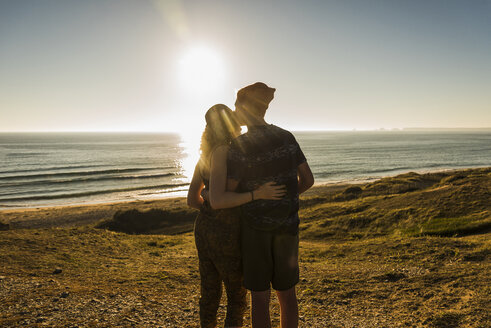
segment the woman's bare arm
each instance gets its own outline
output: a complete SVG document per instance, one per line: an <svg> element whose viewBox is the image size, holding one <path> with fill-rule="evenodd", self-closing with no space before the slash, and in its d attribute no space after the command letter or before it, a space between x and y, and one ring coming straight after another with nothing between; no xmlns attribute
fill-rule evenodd
<svg viewBox="0 0 491 328"><path fill-rule="evenodd" d="M273 186L273 183L268 183L251 192L240 193L227 191L227 157L228 147L226 146L219 147L213 152L211 161L210 182L210 190L209 194L211 207L215 209L219 209L235 207L249 202L253 200L262 199L281 199L285 192L285 186Z"/></svg>
<svg viewBox="0 0 491 328"><path fill-rule="evenodd" d="M201 196L201 190L203 189L204 185L201 176L199 172L198 164L197 164L194 171L193 177L191 181L187 196L187 202L188 206L192 208L199 209L203 203L203 199Z"/></svg>

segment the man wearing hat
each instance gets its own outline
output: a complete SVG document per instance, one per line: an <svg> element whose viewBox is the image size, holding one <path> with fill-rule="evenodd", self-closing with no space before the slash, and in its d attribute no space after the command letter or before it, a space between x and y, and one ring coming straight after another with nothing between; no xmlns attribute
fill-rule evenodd
<svg viewBox="0 0 491 328"><path fill-rule="evenodd" d="M314 178L304 155L293 135L289 131L265 122L264 117L276 90L261 82L257 82L238 91L235 106L236 117L241 125L247 125L249 131L234 140L229 148L227 164L228 190L240 192L250 192L258 186L270 181L286 186L287 194L282 200L256 200L241 206L241 241L244 277L244 286L251 291L251 315L253 328L271 327L269 308L271 286L275 289L280 303L281 321L281 328L298 327L298 308L295 287L299 280L298 252L299 194L309 189L314 184Z"/></svg>

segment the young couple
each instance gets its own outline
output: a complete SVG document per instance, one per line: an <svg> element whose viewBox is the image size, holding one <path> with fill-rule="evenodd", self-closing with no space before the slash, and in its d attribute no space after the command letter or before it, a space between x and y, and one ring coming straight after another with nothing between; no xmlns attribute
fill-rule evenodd
<svg viewBox="0 0 491 328"><path fill-rule="evenodd" d="M222 293L222 281L227 295L227 311L225 327L241 327L247 305L246 289L251 291L251 315L253 328L271 327L269 308L271 285L276 291L280 304L281 328L298 327L298 309L295 288L299 278L298 254L299 194L313 186L314 178L304 155L294 137L291 133L276 126L265 122L264 117L267 109L274 96L275 89L259 82L238 90L234 113L226 106L221 104L211 107L205 115L207 125L201 139L201 157L196 166L188 194L188 205L201 211L195 222L195 238L198 254L201 279L200 315L201 327L215 327L217 323L216 316ZM248 132L240 136L240 125L247 125Z"/></svg>

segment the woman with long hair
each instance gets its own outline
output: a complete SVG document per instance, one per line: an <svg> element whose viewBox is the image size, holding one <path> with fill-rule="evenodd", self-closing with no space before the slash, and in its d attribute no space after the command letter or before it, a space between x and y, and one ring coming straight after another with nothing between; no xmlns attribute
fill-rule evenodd
<svg viewBox="0 0 491 328"><path fill-rule="evenodd" d="M242 193L226 192L226 182L227 170L226 155L230 141L239 135L241 130L231 109L224 105L218 104L213 106L207 111L205 118L207 123L201 139L201 156L196 166L187 196L187 201L189 206L200 210L194 227L195 241L198 253L201 280L200 315L201 328L215 327L217 323L216 317L222 293L222 280L224 284L227 296L227 313L225 321L225 327L241 327L243 323L243 316L247 306L246 291L242 284L242 277L240 243L240 217L234 208L214 210L211 206L206 195L212 184L215 188L223 188L220 193L228 207L235 207L249 202L256 199L280 199L285 193L284 186L277 186L270 182L263 185L252 192Z"/></svg>

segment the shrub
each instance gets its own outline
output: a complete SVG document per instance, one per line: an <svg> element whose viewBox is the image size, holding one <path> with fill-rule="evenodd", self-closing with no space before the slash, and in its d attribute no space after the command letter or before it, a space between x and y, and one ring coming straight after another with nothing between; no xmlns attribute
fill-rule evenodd
<svg viewBox="0 0 491 328"><path fill-rule="evenodd" d="M194 220L196 216L196 212L192 210L173 210L151 209L147 211L141 211L133 209L126 211L119 211L115 213L112 219L100 222L96 227L106 229L113 231L122 232L133 234L158 233L163 233L172 234L186 232L192 230Z"/></svg>
<svg viewBox="0 0 491 328"><path fill-rule="evenodd" d="M4 223L0 221L0 231L5 231L10 229L10 225L8 223Z"/></svg>

